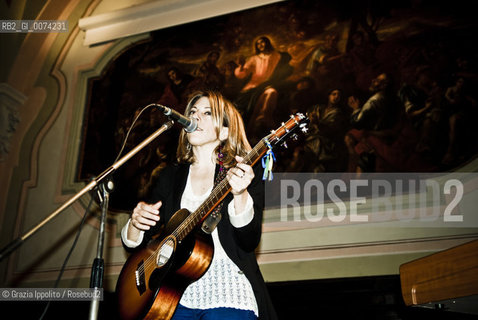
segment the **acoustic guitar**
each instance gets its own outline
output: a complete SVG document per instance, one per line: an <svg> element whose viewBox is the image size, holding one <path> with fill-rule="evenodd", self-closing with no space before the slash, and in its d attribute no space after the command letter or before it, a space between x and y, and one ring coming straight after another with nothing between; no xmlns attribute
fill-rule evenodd
<svg viewBox="0 0 478 320"><path fill-rule="evenodd" d="M166 225L162 226L159 236L150 241L147 246L133 253L127 260L122 269L118 279L116 290L118 301L119 314L122 320L145 319L166 320L172 317L184 291L191 283L199 279L207 270L212 260L214 249L211 235L202 231L201 225L204 221L227 195L231 189L226 179L222 179L213 189L209 197L192 213L185 209L181 209L175 213ZM296 129L301 129L305 134L308 118L302 114L290 115L288 121L259 141L255 147L244 157L244 162L253 166L263 157L270 148L283 143L290 137L297 138Z"/></svg>

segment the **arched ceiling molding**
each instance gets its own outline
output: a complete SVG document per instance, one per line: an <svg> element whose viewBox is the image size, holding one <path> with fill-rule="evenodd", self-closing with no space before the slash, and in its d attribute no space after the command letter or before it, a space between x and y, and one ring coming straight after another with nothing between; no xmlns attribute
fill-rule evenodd
<svg viewBox="0 0 478 320"><path fill-rule="evenodd" d="M85 182L77 182L77 176L78 162L80 158L80 144L77 142L82 141L85 112L87 107L88 91L89 81L100 76L102 72L106 69L109 63L130 47L136 45L140 42L149 38L149 34L142 34L119 40L97 49L100 49L92 53L91 48L85 47L79 48L77 45L72 52L72 56L65 59L66 63L62 65L62 70L69 78L71 92L68 95L68 105L69 110L68 123L66 135L68 138L64 147L64 153L65 159L62 171L61 191L56 200L66 201L74 194L81 191L85 186ZM109 222L113 226L124 225L129 217L129 215L121 214L115 214ZM79 198L79 205L75 206L75 211L82 216L84 208L87 208L90 196ZM79 65L74 62L78 61L78 57L83 57L87 61L89 56L92 61ZM93 219L88 222L98 227L99 220ZM115 228L113 232L115 233L115 238L120 237L118 233L120 229ZM116 246L121 246L120 240L112 242ZM92 211L99 212L99 208L95 205ZM68 63L69 59L73 62Z"/></svg>
<svg viewBox="0 0 478 320"><path fill-rule="evenodd" d="M73 84L72 89L75 91L71 93L70 101L71 105L71 123L68 142L66 146L67 149L65 153L67 157L65 162L69 165L65 169L62 186L62 193L77 191L79 186L84 187L83 183L78 183L76 179L78 163L80 155L77 142L82 140L84 120L88 96L88 86L90 79L98 78L112 60L130 47L144 40L149 38L149 34L143 34L117 41L100 52L92 53L97 56L90 63L82 65L77 65L71 64L69 68L73 69L66 71L74 78L70 79ZM75 56L89 55L89 50L85 47L85 52L81 53L78 52L79 48L75 49Z"/></svg>
<svg viewBox="0 0 478 320"><path fill-rule="evenodd" d="M282 1L283 0L244 0L240 1L230 0L165 0L161 1L154 1L94 16L84 18L79 20L79 26L81 30L85 31L84 45L88 46L106 42L120 38L134 35L191 22L213 17Z"/></svg>

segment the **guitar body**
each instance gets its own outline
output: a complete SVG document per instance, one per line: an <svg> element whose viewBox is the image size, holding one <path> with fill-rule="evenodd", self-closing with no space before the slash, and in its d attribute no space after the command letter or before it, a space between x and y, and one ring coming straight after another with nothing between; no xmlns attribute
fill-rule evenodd
<svg viewBox="0 0 478 320"><path fill-rule="evenodd" d="M175 231L191 213L187 209L181 209L175 213L166 226L163 227L158 237L154 239L144 248L136 252L130 256L123 267L118 279L116 290L120 317L124 320L143 319L170 319L173 315L181 297L187 286L201 277L207 270L212 260L214 249L211 236L202 232L199 227L180 242L176 238Z"/></svg>

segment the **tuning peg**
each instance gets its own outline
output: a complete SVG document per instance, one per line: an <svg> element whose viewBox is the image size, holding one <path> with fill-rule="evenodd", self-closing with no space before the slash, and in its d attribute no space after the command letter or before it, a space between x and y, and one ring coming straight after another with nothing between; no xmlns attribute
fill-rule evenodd
<svg viewBox="0 0 478 320"><path fill-rule="evenodd" d="M291 138L295 141L299 140L298 139L298 135L295 133L291 135Z"/></svg>
<svg viewBox="0 0 478 320"><path fill-rule="evenodd" d="M308 131L308 127L307 126L303 126L301 129L301 130L305 135Z"/></svg>
<svg viewBox="0 0 478 320"><path fill-rule="evenodd" d="M286 149L288 148L288 146L286 142L284 142L280 145Z"/></svg>

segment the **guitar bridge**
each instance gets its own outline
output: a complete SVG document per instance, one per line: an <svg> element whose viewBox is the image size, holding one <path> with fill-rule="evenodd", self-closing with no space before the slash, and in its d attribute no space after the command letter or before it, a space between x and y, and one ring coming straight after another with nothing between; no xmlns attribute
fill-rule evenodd
<svg viewBox="0 0 478 320"><path fill-rule="evenodd" d="M137 269L135 271L135 279L137 288L140 294L143 294L146 290L145 280L144 265L143 261L141 259L141 261L138 265Z"/></svg>

